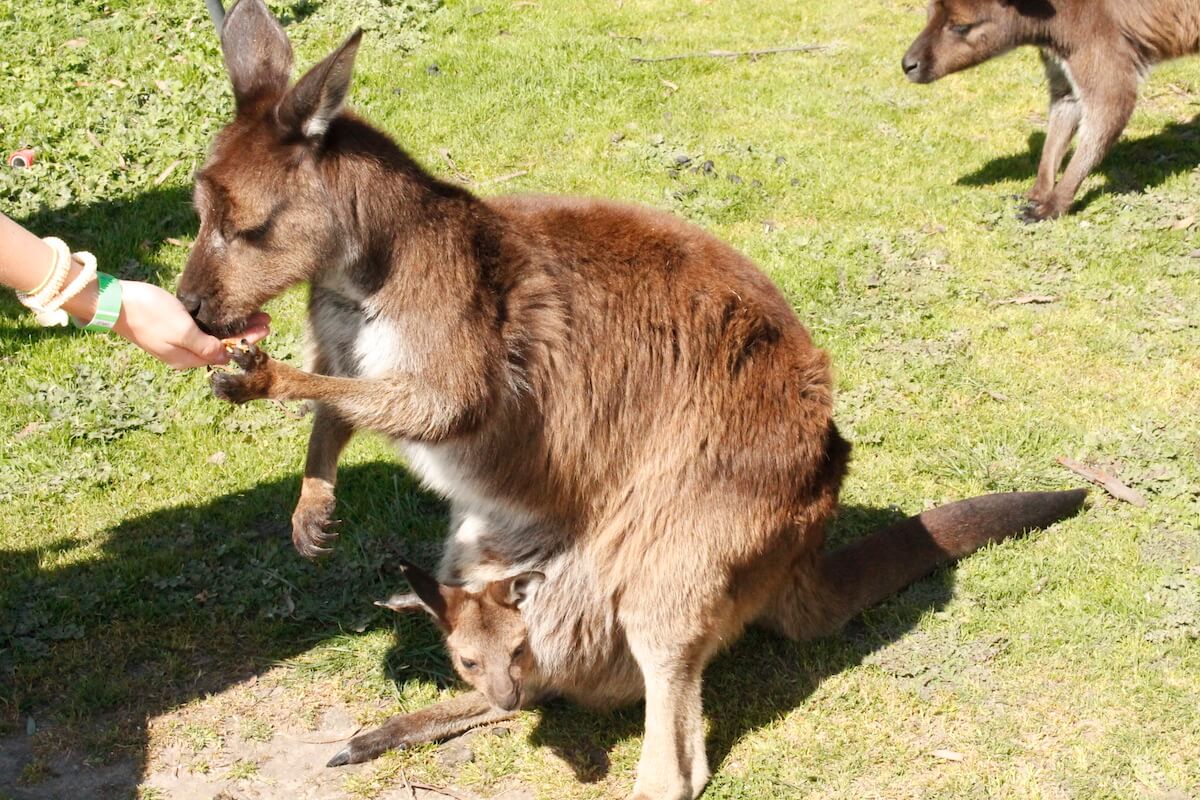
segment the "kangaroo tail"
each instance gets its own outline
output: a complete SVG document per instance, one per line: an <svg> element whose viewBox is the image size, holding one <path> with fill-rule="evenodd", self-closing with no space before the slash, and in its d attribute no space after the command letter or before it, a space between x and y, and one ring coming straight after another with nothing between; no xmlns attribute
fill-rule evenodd
<svg viewBox="0 0 1200 800"><path fill-rule="evenodd" d="M796 582L769 607L760 622L789 636L806 639L833 633L850 619L933 571L938 565L964 557L983 546L1037 528L1044 527L1074 514L1081 506L1088 492L1084 489L1055 492L1027 492L984 495L941 506L906 519L849 544L817 557L817 563L799 571Z"/></svg>

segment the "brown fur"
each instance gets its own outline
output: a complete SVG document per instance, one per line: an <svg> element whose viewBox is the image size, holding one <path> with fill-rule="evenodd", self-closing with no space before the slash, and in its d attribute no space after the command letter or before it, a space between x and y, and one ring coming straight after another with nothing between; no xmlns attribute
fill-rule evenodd
<svg viewBox="0 0 1200 800"><path fill-rule="evenodd" d="M1039 46L1050 87L1050 109L1047 134L1035 184L1028 194L1027 220L1054 218L1068 211L1081 183L1121 135L1135 107L1139 83L1154 64L1200 51L1200 0L930 0L927 26L909 48L903 59L903 70L913 82L927 83L982 62L1022 45ZM1078 145L1060 181L1057 172L1077 131Z"/></svg>
<svg viewBox="0 0 1200 800"><path fill-rule="evenodd" d="M831 603L820 568L825 524L834 512L850 449L833 425L830 366L777 289L747 259L709 234L660 212L601 201L547 197L480 198L430 177L382 133L342 110L358 34L289 88L290 45L260 0L242 0L228 15L221 37L237 100L237 116L219 135L196 183L201 227L178 291L201 325L221 334L234 331L268 298L295 282L309 281L311 338L307 372L253 353L238 357L246 372L214 375L214 391L235 403L261 398L316 400L317 407L301 496L293 520L293 542L307 556L328 552L337 457L355 429L377 430L398 442L416 473L451 501L454 529L441 575L449 615L443 620L459 660L468 639L514 652L519 636L489 628L481 605L508 599L514 576L558 564L548 582L567 580L571 617L568 673L603 684L561 693L611 703L646 697L646 731L634 798L680 800L698 796L708 778L700 700L701 673L711 656L756 618L788 631L790 622L770 607L794 585L815 587L793 603ZM450 712L428 711L423 735L495 717L476 697L467 697ZM478 679L496 702L520 702L532 696L526 674L506 668ZM407 741L402 720L370 735L349 761Z"/></svg>

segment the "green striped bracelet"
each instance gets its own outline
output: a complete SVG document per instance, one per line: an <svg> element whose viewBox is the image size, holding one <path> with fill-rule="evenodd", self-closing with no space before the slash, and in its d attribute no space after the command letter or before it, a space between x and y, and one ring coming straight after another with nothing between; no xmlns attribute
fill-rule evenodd
<svg viewBox="0 0 1200 800"><path fill-rule="evenodd" d="M73 319L75 325L89 331L111 331L120 317L122 303L121 280L105 273L97 273L98 287L98 295L96 312L90 322L85 325Z"/></svg>

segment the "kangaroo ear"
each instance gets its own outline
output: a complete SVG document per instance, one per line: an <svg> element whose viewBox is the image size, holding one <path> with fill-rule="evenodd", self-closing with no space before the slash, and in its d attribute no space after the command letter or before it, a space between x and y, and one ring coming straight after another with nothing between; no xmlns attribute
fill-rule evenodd
<svg viewBox="0 0 1200 800"><path fill-rule="evenodd" d="M406 594L395 594L385 600L378 600L374 602L374 605L392 610L398 613L413 611L424 611L428 609L419 596L414 593Z"/></svg>
<svg viewBox="0 0 1200 800"><path fill-rule="evenodd" d="M531 571L513 577L507 580L507 585L503 601L509 606L521 609L532 600L546 578L543 572Z"/></svg>
<svg viewBox="0 0 1200 800"><path fill-rule="evenodd" d="M265 97L277 97L286 89L292 65L292 51L290 43L282 27L269 11L262 0L240 0L226 16L221 31L221 45L228 73L232 83L236 106L240 112Z"/></svg>
<svg viewBox="0 0 1200 800"><path fill-rule="evenodd" d="M1037 19L1050 19L1056 15L1056 10L1049 0L1003 0L1004 3L1013 7L1020 15Z"/></svg>
<svg viewBox="0 0 1200 800"><path fill-rule="evenodd" d="M277 109L278 120L287 133L307 139L318 139L323 136L334 118L341 112L350 85L355 58L362 36L362 30L358 29L333 53L306 73L287 93L280 102Z"/></svg>
<svg viewBox="0 0 1200 800"><path fill-rule="evenodd" d="M401 558L400 566L413 591L411 595L396 596L378 604L399 611L420 607L430 613L444 630L448 631L452 629L456 618L463 591L457 587L442 585L428 572Z"/></svg>

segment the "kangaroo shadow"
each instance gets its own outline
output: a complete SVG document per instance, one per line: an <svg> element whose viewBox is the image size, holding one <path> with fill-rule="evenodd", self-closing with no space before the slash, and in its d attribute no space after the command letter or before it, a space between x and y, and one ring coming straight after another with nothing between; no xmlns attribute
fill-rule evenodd
<svg viewBox="0 0 1200 800"><path fill-rule="evenodd" d="M73 250L93 252L101 270L122 278L160 283L169 276L171 269L155 256L154 250L168 238L193 237L198 229L198 220L192 207L190 190L175 186L152 189L133 196L113 198L43 210L16 221L39 236L55 236L64 240ZM20 316L28 313L9 292L0 292L0 319ZM64 328L41 331L42 336L61 334Z"/></svg>
<svg viewBox="0 0 1200 800"><path fill-rule="evenodd" d="M339 509L347 519L338 553L326 562L311 564L295 554L290 541L290 513L299 489L298 476L270 482L202 504L167 508L121 522L103 534L99 557L80 559L76 548L94 545L67 538L49 547L0 548L0 729L8 731L0 747L0 795L39 797L83 796L67 775L55 777L55 765L86 756L86 771L102 770L104 763L122 763L98 787L93 774L87 797L134 797L147 759L148 721L169 710L249 678L348 629L392 626L390 616L370 605L402 579L392 572L395 548L444 535L446 513L440 501L419 489L398 464L378 462L342 470ZM21 776L34 751L47 755L50 775L22 789ZM24 738L29 718L36 720L36 736ZM13 749L25 754L14 762Z"/></svg>
<svg viewBox="0 0 1200 800"><path fill-rule="evenodd" d="M1141 191L1161 184L1176 174L1192 171L1200 164L1200 114L1186 122L1172 122L1154 134L1135 139L1121 138L1093 171L1106 177L1106 185L1091 189L1075 201L1074 209L1082 209L1105 193L1118 194ZM959 178L956 185L981 186L1014 180L1032 180L1036 175L1045 136L1041 131L1029 135L1028 151L992 159L975 171Z"/></svg>

